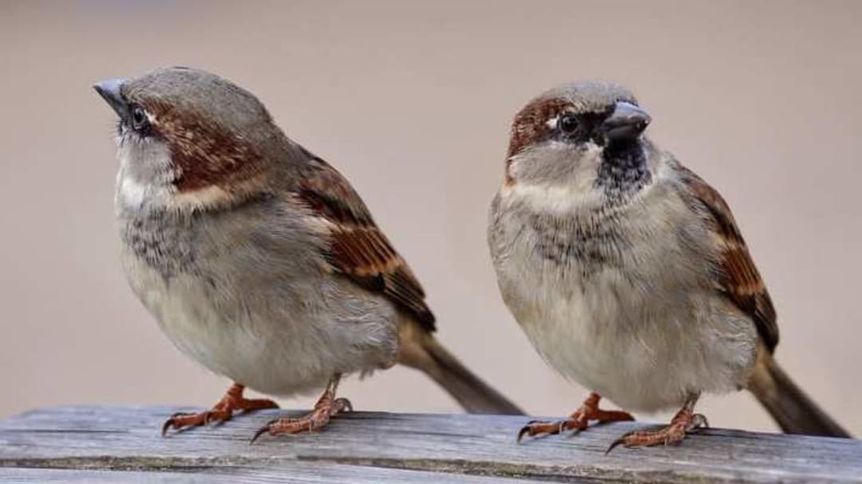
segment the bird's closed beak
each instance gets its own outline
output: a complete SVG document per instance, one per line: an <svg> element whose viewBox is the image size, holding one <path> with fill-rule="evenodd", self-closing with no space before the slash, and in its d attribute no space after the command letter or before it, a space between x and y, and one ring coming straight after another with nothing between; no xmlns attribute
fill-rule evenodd
<svg viewBox="0 0 862 484"><path fill-rule="evenodd" d="M648 113L639 107L629 102L620 101L615 104L614 110L611 114L602 124L602 129L606 137L609 141L620 140L629 140L637 138L645 129L652 120Z"/></svg>
<svg viewBox="0 0 862 484"><path fill-rule="evenodd" d="M98 82L93 87L117 113L121 119L128 119L129 113L129 109L128 104L121 94L121 87L127 81L124 79L111 79Z"/></svg>

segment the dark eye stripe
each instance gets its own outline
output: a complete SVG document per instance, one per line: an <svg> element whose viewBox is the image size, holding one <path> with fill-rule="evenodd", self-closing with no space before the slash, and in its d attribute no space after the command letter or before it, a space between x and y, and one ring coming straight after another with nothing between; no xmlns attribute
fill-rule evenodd
<svg viewBox="0 0 862 484"><path fill-rule="evenodd" d="M577 113L572 112L568 112L561 114L554 129L550 134L550 138L570 143L581 143L586 142L592 139L596 140L600 139L598 132L601 125L614 108L610 108L599 112L594 111Z"/></svg>

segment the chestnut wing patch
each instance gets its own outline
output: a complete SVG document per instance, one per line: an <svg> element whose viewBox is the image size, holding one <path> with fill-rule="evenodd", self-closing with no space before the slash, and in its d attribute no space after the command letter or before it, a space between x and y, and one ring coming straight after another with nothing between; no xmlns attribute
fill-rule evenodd
<svg viewBox="0 0 862 484"><path fill-rule="evenodd" d="M376 225L363 201L340 173L321 159L311 155L310 170L297 191L298 198L306 203L313 212L333 225L330 234L330 244L325 256L332 268L368 290L382 294L394 302L399 309L410 314L428 331L435 331L435 318L425 302L423 289L404 260L394 249L386 237Z"/></svg>
<svg viewBox="0 0 862 484"><path fill-rule="evenodd" d="M775 309L761 277L751 257L744 240L736 224L730 208L718 192L690 170L680 166L684 180L705 209L722 241L722 257L719 271L720 291L724 294L738 307L751 317L755 323L759 334L768 349L773 352L779 340L779 333Z"/></svg>

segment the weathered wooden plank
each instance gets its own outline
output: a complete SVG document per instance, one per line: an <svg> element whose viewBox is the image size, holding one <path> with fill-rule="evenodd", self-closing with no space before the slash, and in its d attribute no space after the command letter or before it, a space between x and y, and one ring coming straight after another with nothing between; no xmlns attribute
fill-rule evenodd
<svg viewBox="0 0 862 484"><path fill-rule="evenodd" d="M182 472L142 470L115 471L109 470L78 469L12 468L0 468L0 482L38 482L105 483L128 482L135 483L174 482L226 484L247 483L286 483L309 484L332 483L355 484L377 484L383 482L395 482L407 484L425 484L444 481L461 484L482 484L519 482L513 479L502 479L494 477L420 471L329 463L295 461L290 463L250 466L227 466L195 469Z"/></svg>
<svg viewBox="0 0 862 484"><path fill-rule="evenodd" d="M305 469L352 469L357 479L364 478L363 472L414 471L433 474L437 481L476 476L486 476L556 480L591 479L665 481L707 480L788 481L862 481L862 441L715 430L691 437L681 446L640 449L618 449L606 456L603 452L617 436L642 424L624 423L601 426L574 436L557 436L516 444L514 436L526 419L522 417L367 413L359 412L339 417L325 430L315 434L262 439L252 446L247 441L259 426L282 412L266 411L236 418L222 426L203 428L162 438L158 429L167 415L181 409L161 407L61 407L35 411L0 422L0 468L39 468L178 473L207 470L217 474L251 468L287 472L301 462Z"/></svg>

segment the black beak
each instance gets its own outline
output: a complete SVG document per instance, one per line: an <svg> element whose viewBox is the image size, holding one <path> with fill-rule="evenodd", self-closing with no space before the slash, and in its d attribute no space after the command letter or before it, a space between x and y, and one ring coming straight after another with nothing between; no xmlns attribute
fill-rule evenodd
<svg viewBox="0 0 862 484"><path fill-rule="evenodd" d="M98 82L93 87L117 113L121 119L128 119L129 115L129 109L128 104L121 94L121 87L127 81L124 79L111 79Z"/></svg>
<svg viewBox="0 0 862 484"><path fill-rule="evenodd" d="M638 137L645 129L650 122L651 118L646 111L629 102L620 101L615 104L614 110L611 114L602 124L602 129L608 141L623 140L632 140Z"/></svg>

